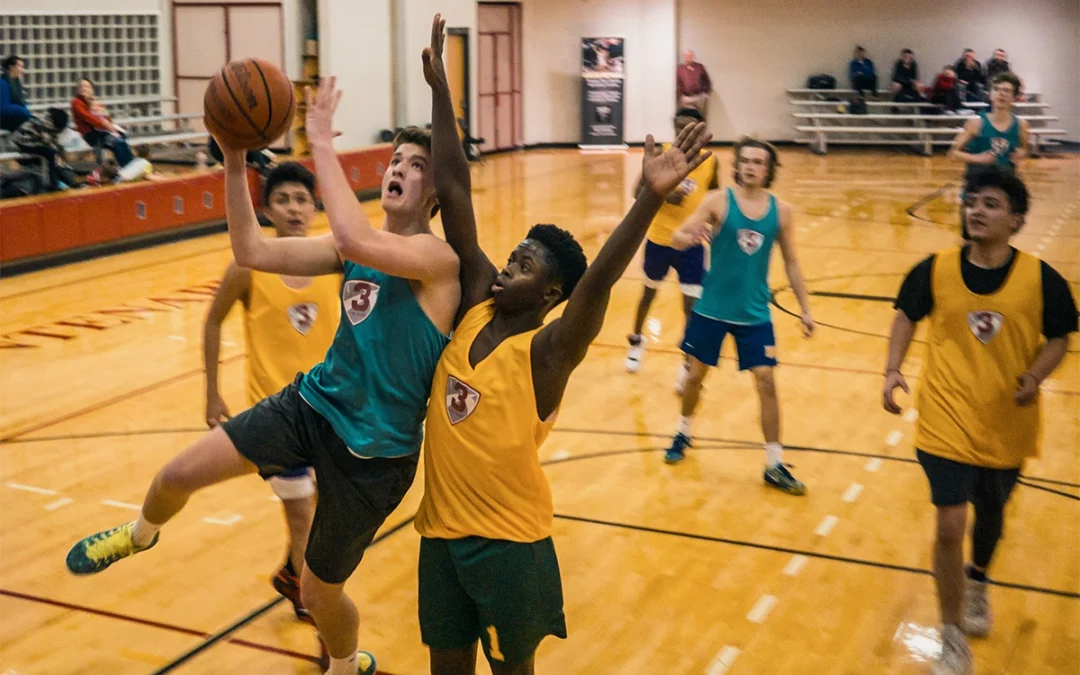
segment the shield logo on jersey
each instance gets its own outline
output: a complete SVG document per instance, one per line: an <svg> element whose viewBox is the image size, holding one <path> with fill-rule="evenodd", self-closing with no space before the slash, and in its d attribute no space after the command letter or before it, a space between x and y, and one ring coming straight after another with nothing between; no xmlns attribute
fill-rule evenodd
<svg viewBox="0 0 1080 675"><path fill-rule="evenodd" d="M380 288L378 284L364 280L349 280L343 285L342 294L343 305L347 316L352 325L357 325L368 318L377 301Z"/></svg>
<svg viewBox="0 0 1080 675"><path fill-rule="evenodd" d="M478 392L456 378L452 376L448 376L445 396L448 415L452 425L456 425L471 415L479 402L480 396Z"/></svg>
<svg viewBox="0 0 1080 675"><path fill-rule="evenodd" d="M683 195L689 195L693 193L697 188L697 182L693 179L688 177L682 181L678 189Z"/></svg>
<svg viewBox="0 0 1080 675"><path fill-rule="evenodd" d="M969 327L978 340L984 344L987 344L998 334L1003 323L1003 315L997 312L985 311L968 312L968 323Z"/></svg>
<svg viewBox="0 0 1080 675"><path fill-rule="evenodd" d="M762 246L765 236L761 233L751 229L741 229L737 231L737 243L746 255L754 255Z"/></svg>
<svg viewBox="0 0 1080 675"><path fill-rule="evenodd" d="M1009 143L1007 139L999 137L991 138L991 149L995 155L1002 156L1008 153L1009 147Z"/></svg>
<svg viewBox="0 0 1080 675"><path fill-rule="evenodd" d="M315 303L307 302L290 306L287 312L290 323L299 333L306 336L317 317L318 311L318 305Z"/></svg>

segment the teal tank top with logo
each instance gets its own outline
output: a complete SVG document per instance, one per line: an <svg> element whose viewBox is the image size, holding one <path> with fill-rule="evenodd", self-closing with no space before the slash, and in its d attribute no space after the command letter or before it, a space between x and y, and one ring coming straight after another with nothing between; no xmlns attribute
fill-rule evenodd
<svg viewBox="0 0 1080 675"><path fill-rule="evenodd" d="M1004 131L1000 131L991 124L988 113L982 111L979 115L981 122L980 133L969 141L966 151L971 154L980 154L992 150L996 156L996 165L1015 170L1015 166L1010 157L1011 153L1020 146L1020 126L1017 116L1012 114L1010 126ZM969 170L981 165L968 165Z"/></svg>
<svg viewBox="0 0 1080 675"><path fill-rule="evenodd" d="M353 454L362 457L403 457L417 452L421 446L423 421L436 365L449 339L438 330L417 302L408 280L345 261L340 325L324 361L310 370L301 380L299 391L304 400L328 421Z"/></svg>
<svg viewBox="0 0 1080 675"><path fill-rule="evenodd" d="M771 322L769 306L771 295L767 280L772 248L779 231L779 213L776 196L769 194L769 207L761 219L753 220L745 216L739 207L733 188L727 188L727 214L723 225L712 239L710 255L710 268L704 280L702 295L692 311L708 318L741 325L759 325Z"/></svg>

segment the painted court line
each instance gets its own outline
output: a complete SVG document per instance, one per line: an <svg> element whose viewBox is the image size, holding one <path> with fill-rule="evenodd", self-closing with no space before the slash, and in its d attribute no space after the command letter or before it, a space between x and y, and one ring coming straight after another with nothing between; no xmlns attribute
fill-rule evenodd
<svg viewBox="0 0 1080 675"><path fill-rule="evenodd" d="M894 430L885 438L885 442L888 446L893 447L897 446L903 438L903 433L898 430Z"/></svg>
<svg viewBox="0 0 1080 675"><path fill-rule="evenodd" d="M856 483L852 483L848 488L843 495L843 501L850 503L856 501L856 500L864 489L862 484Z"/></svg>
<svg viewBox="0 0 1080 675"><path fill-rule="evenodd" d="M100 502L102 505L125 509L139 511L141 510L141 506L133 504L112 500L103 500Z"/></svg>
<svg viewBox="0 0 1080 675"><path fill-rule="evenodd" d="M57 495L57 491L48 489L35 487L7 481L6 486L12 489L50 496Z"/></svg>
<svg viewBox="0 0 1080 675"><path fill-rule="evenodd" d="M808 562L808 558L806 556L799 554L795 554L783 570L783 574L792 577L794 577L798 575Z"/></svg>
<svg viewBox="0 0 1080 675"><path fill-rule="evenodd" d="M60 508L69 504L73 503L73 499L67 497L63 497L44 506L44 510L52 511Z"/></svg>
<svg viewBox="0 0 1080 675"><path fill-rule="evenodd" d="M869 472L876 472L883 464L884 459L878 458L874 458L869 460L865 466L865 470Z"/></svg>
<svg viewBox="0 0 1080 675"><path fill-rule="evenodd" d="M216 525L227 526L231 526L243 520L242 516L238 514L233 514L227 518L205 517L202 520L207 523Z"/></svg>
<svg viewBox="0 0 1080 675"><path fill-rule="evenodd" d="M909 408L904 412L903 417L904 421L911 423L915 421L918 417L918 413L917 409L913 408Z"/></svg>
<svg viewBox="0 0 1080 675"><path fill-rule="evenodd" d="M705 675L724 675L730 668L733 664L735 660L742 651L732 645L725 645L720 651L705 671Z"/></svg>
<svg viewBox="0 0 1080 675"><path fill-rule="evenodd" d="M828 535L833 530L839 519L833 515L827 515L814 531L814 534L823 537Z"/></svg>
<svg viewBox="0 0 1080 675"><path fill-rule="evenodd" d="M771 611L777 603L777 599L775 596L766 594L761 597L750 611L746 617L751 623L760 624L764 622Z"/></svg>

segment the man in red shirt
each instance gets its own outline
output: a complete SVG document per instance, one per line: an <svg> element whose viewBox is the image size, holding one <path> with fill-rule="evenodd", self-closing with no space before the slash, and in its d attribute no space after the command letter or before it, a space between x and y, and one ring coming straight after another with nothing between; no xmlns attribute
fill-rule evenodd
<svg viewBox="0 0 1080 675"><path fill-rule="evenodd" d="M134 159L134 155L123 137L122 132L107 115L94 113L94 91L92 81L83 78L76 87L75 94L71 101L72 114L77 130L90 145L96 148L105 148L112 151L119 166L124 167Z"/></svg>
<svg viewBox="0 0 1080 675"><path fill-rule="evenodd" d="M711 80L703 64L695 62L693 50L686 50L683 54L683 62L677 67L677 96L678 108L692 107L698 110L706 117L707 102L712 90Z"/></svg>

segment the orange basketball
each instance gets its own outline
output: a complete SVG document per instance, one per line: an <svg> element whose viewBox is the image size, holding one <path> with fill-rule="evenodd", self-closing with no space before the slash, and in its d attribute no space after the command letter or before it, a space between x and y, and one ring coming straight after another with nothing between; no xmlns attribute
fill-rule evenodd
<svg viewBox="0 0 1080 675"><path fill-rule="evenodd" d="M237 149L264 149L289 129L295 113L296 105L292 84L281 69L261 59L247 58L229 62L211 79L204 96L204 121L206 126L222 145Z"/></svg>

